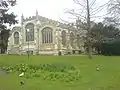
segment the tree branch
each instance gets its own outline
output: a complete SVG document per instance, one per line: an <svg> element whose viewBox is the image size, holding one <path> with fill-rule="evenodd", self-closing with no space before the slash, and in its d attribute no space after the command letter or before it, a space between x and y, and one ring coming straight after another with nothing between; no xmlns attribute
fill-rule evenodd
<svg viewBox="0 0 120 90"><path fill-rule="evenodd" d="M93 7L91 6L95 6L94 5L96 1L97 0L93 0L90 5L90 9Z"/></svg>
<svg viewBox="0 0 120 90"><path fill-rule="evenodd" d="M86 6L81 4L79 0L73 0L75 3L81 6L85 9L86 9Z"/></svg>
<svg viewBox="0 0 120 90"><path fill-rule="evenodd" d="M96 9L95 8L92 12L91 10L91 15L94 15L99 12L110 3L108 2L100 6Z"/></svg>
<svg viewBox="0 0 120 90"><path fill-rule="evenodd" d="M80 17L85 20L88 19L86 17L81 15L82 14L77 13L73 10L69 10L65 12L68 13L74 16L79 17Z"/></svg>

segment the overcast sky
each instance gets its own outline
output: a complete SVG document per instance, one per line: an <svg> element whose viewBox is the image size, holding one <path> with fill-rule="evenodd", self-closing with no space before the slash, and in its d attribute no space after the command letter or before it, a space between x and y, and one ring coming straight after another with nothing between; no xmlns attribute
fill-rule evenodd
<svg viewBox="0 0 120 90"><path fill-rule="evenodd" d="M74 2L73 4L73 0L17 0L17 4L16 6L11 8L10 11L14 12L18 17L16 18L20 20L20 18L23 12L23 15L26 17L32 16L35 16L36 12L36 8L38 11L39 15L52 19L56 20L60 20L60 16L61 17L67 20L68 19L66 14L64 12L65 10L63 9L70 8L76 8ZM97 6L100 5L101 5L107 2L109 0L96 0L97 2L96 6L97 4ZM102 11L101 15L105 13L105 11Z"/></svg>

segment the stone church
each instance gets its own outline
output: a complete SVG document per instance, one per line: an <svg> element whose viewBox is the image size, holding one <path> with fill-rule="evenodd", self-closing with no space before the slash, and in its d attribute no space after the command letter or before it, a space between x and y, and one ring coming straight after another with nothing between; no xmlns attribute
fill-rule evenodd
<svg viewBox="0 0 120 90"><path fill-rule="evenodd" d="M45 55L57 55L59 54L64 55L68 53L73 53L73 51L83 51L84 49L83 47L84 43L82 39L78 39L76 38L80 36L76 34L78 33L77 32L75 28L75 27L61 23L57 21L46 18L38 15L38 13L36 10L36 15L28 18L24 18L23 14L21 17L21 26L16 26L11 30L8 44L7 53L10 54L31 54L36 55L34 54Z"/></svg>

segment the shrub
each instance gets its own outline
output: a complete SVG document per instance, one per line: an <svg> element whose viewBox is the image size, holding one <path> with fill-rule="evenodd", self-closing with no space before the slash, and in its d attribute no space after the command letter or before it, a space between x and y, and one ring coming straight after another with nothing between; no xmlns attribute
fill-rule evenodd
<svg viewBox="0 0 120 90"><path fill-rule="evenodd" d="M80 72L78 71L77 70L74 66L67 64L58 63L55 63L51 64L47 64L33 65L23 64L19 64L12 66L1 66L1 69L7 72L13 73L16 72L14 73L18 72L17 73L25 72L25 73L24 77L27 78L34 78L32 77L36 78L39 77L45 80L47 80L56 81L56 80L68 82L73 81L79 80L80 78Z"/></svg>
<svg viewBox="0 0 120 90"><path fill-rule="evenodd" d="M120 55L120 40L116 40L116 41L107 42L102 44L102 54L105 55L109 56L114 55Z"/></svg>

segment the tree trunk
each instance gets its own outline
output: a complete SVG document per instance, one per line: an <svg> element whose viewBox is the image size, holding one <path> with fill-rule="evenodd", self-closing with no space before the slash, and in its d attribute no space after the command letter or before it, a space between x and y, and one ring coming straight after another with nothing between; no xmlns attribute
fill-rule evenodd
<svg viewBox="0 0 120 90"><path fill-rule="evenodd" d="M91 37L91 27L90 22L91 24L90 19L90 13L89 0L86 0L87 4L87 24L88 36L89 39L88 40L89 44L88 42L88 56L91 60L92 58L92 47L91 43L93 43L89 40Z"/></svg>
<svg viewBox="0 0 120 90"><path fill-rule="evenodd" d="M92 58L92 46L90 44L88 47L88 56L91 60Z"/></svg>

